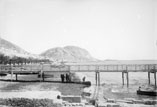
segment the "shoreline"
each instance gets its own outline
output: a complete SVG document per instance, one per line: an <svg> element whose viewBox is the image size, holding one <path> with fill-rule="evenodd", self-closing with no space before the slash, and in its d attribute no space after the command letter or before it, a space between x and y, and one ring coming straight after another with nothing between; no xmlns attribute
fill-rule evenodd
<svg viewBox="0 0 157 107"><path fill-rule="evenodd" d="M86 92L91 92L91 94L94 90L94 85L93 85L90 87L85 87L85 89L83 85L81 85L70 83L65 83L67 84L61 83L45 83L47 82L41 83L31 83L33 84L28 83L24 83L20 84L18 83L4 82L0 81L0 84L2 84L0 88L0 98L1 98L8 95L9 96L4 98L8 99L6 98L19 98L40 99L46 98L47 99L51 99L55 102L53 103L61 103L58 101L54 99L56 99L58 94L67 95L71 94L72 95L81 95L84 90L86 90ZM129 104L131 103L129 99L125 101L120 100L118 100L122 102L119 102L113 101L113 99L108 99L108 101L101 101L100 100L99 105L103 104L108 105L106 104L112 105L117 104L121 105L125 105L125 107L133 107L131 106L138 107L152 107L156 105L152 105L148 102L145 104ZM8 90L6 91L2 89L2 85L3 85L9 88L10 86L8 85L15 85L16 83L16 86L21 85L23 86L21 88L15 87L18 89L16 90L12 90L14 89ZM48 85L53 85L48 88L44 88L40 89L40 87L50 86ZM10 96L12 92L13 93L15 93L11 95L13 96L18 95L20 96L12 97ZM54 96L54 93L57 93L56 96ZM32 85L35 85L33 88ZM79 90L75 90L79 88ZM102 97L101 94L100 97ZM56 87L59 86L61 87ZM28 95L30 94L31 96ZM42 97L45 96L47 97ZM61 88L62 86L62 90ZM6 87L5 89L7 89ZM3 96L2 94L3 92ZM53 99L52 97L53 95ZM5 84L7 85L4 85ZM35 87L37 88L34 88ZM72 87L74 88L71 88ZM28 96L25 96L26 95Z"/></svg>

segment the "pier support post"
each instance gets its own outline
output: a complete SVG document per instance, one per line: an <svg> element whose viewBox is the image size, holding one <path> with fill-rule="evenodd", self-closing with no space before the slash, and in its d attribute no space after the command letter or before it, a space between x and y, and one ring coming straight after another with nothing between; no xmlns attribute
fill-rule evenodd
<svg viewBox="0 0 157 107"><path fill-rule="evenodd" d="M40 83L43 78L43 70L41 70L40 75Z"/></svg>
<svg viewBox="0 0 157 107"><path fill-rule="evenodd" d="M155 90L157 88L156 85L156 71L154 72L155 84Z"/></svg>
<svg viewBox="0 0 157 107"><path fill-rule="evenodd" d="M98 69L100 68L97 67L95 73L95 75L96 87L97 85L100 86L100 73Z"/></svg>
<svg viewBox="0 0 157 107"><path fill-rule="evenodd" d="M123 70L125 71L122 71L122 83L124 87L124 75L126 75L127 87L129 87L129 72L127 70Z"/></svg>
<svg viewBox="0 0 157 107"><path fill-rule="evenodd" d="M148 70L148 82L150 86L150 72Z"/></svg>
<svg viewBox="0 0 157 107"><path fill-rule="evenodd" d="M44 77L45 78L44 76L44 71L42 74L43 83L45 81Z"/></svg>
<svg viewBox="0 0 157 107"><path fill-rule="evenodd" d="M98 86L100 86L100 72L98 72Z"/></svg>
<svg viewBox="0 0 157 107"><path fill-rule="evenodd" d="M13 79L13 72L11 63L10 62L10 66L11 76L11 83Z"/></svg>
<svg viewBox="0 0 157 107"><path fill-rule="evenodd" d="M129 87L129 72L125 73L127 74L127 87Z"/></svg>
<svg viewBox="0 0 157 107"><path fill-rule="evenodd" d="M97 77L98 79L97 75L97 71L95 72L95 76L96 86L98 82L97 79L98 81Z"/></svg>
<svg viewBox="0 0 157 107"><path fill-rule="evenodd" d="M16 75L16 82L18 79L18 74L14 74Z"/></svg>
<svg viewBox="0 0 157 107"><path fill-rule="evenodd" d="M124 87L124 72L122 72L122 83Z"/></svg>
<svg viewBox="0 0 157 107"><path fill-rule="evenodd" d="M11 83L13 79L13 71L11 69Z"/></svg>
<svg viewBox="0 0 157 107"><path fill-rule="evenodd" d="M40 66L41 66L40 78L41 77L40 81L42 81L43 80L44 82L43 75L43 65L42 62Z"/></svg>

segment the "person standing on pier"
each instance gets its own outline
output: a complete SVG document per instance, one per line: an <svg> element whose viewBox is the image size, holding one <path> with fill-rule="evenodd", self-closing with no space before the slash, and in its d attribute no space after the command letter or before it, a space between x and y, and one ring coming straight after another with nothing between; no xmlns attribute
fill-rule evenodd
<svg viewBox="0 0 157 107"><path fill-rule="evenodd" d="M66 74L66 82L69 82L69 76L70 75Z"/></svg>
<svg viewBox="0 0 157 107"><path fill-rule="evenodd" d="M61 80L63 84L64 82L64 78L65 78L64 74L61 74Z"/></svg>
<svg viewBox="0 0 157 107"><path fill-rule="evenodd" d="M71 82L71 75L69 73L69 82Z"/></svg>
<svg viewBox="0 0 157 107"><path fill-rule="evenodd" d="M84 83L86 78L86 77L84 76L82 80Z"/></svg>

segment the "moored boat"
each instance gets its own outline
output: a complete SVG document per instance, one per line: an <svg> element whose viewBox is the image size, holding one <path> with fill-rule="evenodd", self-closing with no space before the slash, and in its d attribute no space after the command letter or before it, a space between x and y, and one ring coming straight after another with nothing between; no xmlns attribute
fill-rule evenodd
<svg viewBox="0 0 157 107"><path fill-rule="evenodd" d="M137 91L137 94L142 95L155 96L157 96L157 91L155 90L141 90L141 89L140 87Z"/></svg>

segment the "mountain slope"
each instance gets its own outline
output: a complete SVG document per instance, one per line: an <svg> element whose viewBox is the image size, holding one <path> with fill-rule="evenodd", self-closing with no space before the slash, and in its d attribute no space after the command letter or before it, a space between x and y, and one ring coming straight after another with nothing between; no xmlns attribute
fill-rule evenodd
<svg viewBox="0 0 157 107"><path fill-rule="evenodd" d="M27 57L34 56L32 55L18 46L4 39L0 38L0 53L11 57L14 56L25 57Z"/></svg>
<svg viewBox="0 0 157 107"><path fill-rule="evenodd" d="M92 61L97 60L91 56L87 50L74 46L67 46L62 48L60 47L58 47L50 49L42 53L41 56L47 57L52 59L54 60L63 61L61 60L66 61Z"/></svg>

